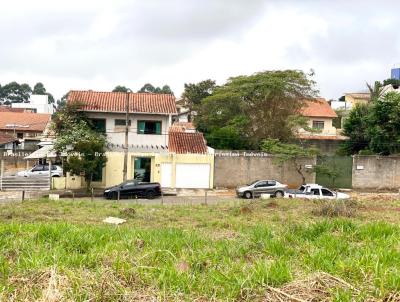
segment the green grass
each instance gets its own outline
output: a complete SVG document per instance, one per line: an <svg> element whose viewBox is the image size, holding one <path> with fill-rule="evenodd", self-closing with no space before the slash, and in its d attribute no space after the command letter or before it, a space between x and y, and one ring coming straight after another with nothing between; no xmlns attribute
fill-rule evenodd
<svg viewBox="0 0 400 302"><path fill-rule="evenodd" d="M271 206L265 202L246 203L246 211L242 211L244 202L227 202L217 205L201 206L177 205L171 206L151 205L139 205L111 202L81 202L40 200L0 206L0 300L29 301L44 298L53 270L60 301L122 301L155 299L171 301L182 300L254 301L262 300L266 286L279 287L287 283L307 276L314 272L323 271L343 279L360 290L359 297L371 296L382 300L390 293L400 291L400 234L398 202L386 202L384 210L369 211L367 206L375 206L372 202L359 209L353 218L328 218L312 215L313 205L308 201L280 200ZM136 213L127 218L127 224L119 226L103 224L102 220L108 216L122 217L127 207L135 208ZM351 293L337 291L332 298L336 301L351 301Z"/></svg>

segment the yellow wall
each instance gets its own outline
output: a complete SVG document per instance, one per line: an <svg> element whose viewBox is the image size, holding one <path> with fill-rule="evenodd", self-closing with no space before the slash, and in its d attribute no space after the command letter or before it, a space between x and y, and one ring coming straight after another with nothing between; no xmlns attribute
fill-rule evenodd
<svg viewBox="0 0 400 302"><path fill-rule="evenodd" d="M369 102L369 98L366 97L365 99L361 98L355 98L352 96L348 94L346 94L345 97L345 102L351 103L352 105L353 106L357 104L363 103L361 104L367 104Z"/></svg>
<svg viewBox="0 0 400 302"><path fill-rule="evenodd" d="M66 177L53 177L52 180L52 189L58 190L69 189L80 189L86 186L85 181L83 177L81 176L71 176L68 172Z"/></svg>
<svg viewBox="0 0 400 302"><path fill-rule="evenodd" d="M335 135L337 134L337 130L333 125L333 118L319 117L308 117L308 122L307 120L308 127L312 128L313 126L313 121L324 121L324 129L321 129L321 131L316 133L307 131L303 129L299 129L299 133L301 134L305 134L324 135Z"/></svg>
<svg viewBox="0 0 400 302"><path fill-rule="evenodd" d="M208 155L196 154L178 154L168 153L164 154L154 153L134 153L130 152L128 155L128 171L127 175L128 179L133 179L134 163L134 157L151 157L151 182L161 182L161 163L172 163L172 177L171 182L173 188L175 184L175 168L177 163L205 163L210 164L210 179L209 188L213 188L214 166L214 155L206 154ZM107 164L103 171L103 186L108 187L116 185L123 181L123 170L124 152L107 152Z"/></svg>

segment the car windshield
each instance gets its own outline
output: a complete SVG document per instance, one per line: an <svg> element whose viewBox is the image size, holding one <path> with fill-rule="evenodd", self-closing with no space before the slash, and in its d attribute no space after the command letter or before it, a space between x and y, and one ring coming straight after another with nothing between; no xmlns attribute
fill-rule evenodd
<svg viewBox="0 0 400 302"><path fill-rule="evenodd" d="M305 190L305 186L303 185L301 185L298 190L303 191Z"/></svg>

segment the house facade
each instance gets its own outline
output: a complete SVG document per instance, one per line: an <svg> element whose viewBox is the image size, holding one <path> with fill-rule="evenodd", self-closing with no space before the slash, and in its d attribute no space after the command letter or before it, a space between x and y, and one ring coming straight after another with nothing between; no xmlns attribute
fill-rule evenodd
<svg viewBox="0 0 400 302"><path fill-rule="evenodd" d="M325 99L321 98L316 99L306 101L301 113L307 120L308 129L299 129L297 134L299 139L308 145L312 145L320 149L323 154L334 154L338 148L340 143L347 138L341 135L341 129L337 129L334 125L334 119L338 117L336 113Z"/></svg>
<svg viewBox="0 0 400 302"><path fill-rule="evenodd" d="M121 183L123 179L123 171L125 144L126 110L128 105L128 168L127 175L128 179L137 179L147 182L160 182L163 187L172 188L211 188L213 184L213 156L208 154L206 143L201 133L193 133L193 129L189 132L173 123L177 115L176 105L174 96L166 94L79 91L71 91L68 95L68 102L80 104L81 110L85 112L97 130L106 134L108 145L106 166L100 171L94 180L94 185L101 187L108 187Z"/></svg>

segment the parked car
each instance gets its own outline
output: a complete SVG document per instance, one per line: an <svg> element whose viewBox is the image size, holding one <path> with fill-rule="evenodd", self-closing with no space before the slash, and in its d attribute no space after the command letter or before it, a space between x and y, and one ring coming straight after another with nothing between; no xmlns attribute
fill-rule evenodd
<svg viewBox="0 0 400 302"><path fill-rule="evenodd" d="M316 199L349 199L350 197L349 195L341 192L335 192L329 189L317 184L306 184L301 186L296 190L287 190L286 195L285 197L290 198L295 198Z"/></svg>
<svg viewBox="0 0 400 302"><path fill-rule="evenodd" d="M34 167L28 170L18 172L16 176L30 177L49 176L49 165L35 165ZM52 165L51 168L51 176L54 177L62 177L63 175L63 170L61 166L56 165Z"/></svg>
<svg viewBox="0 0 400 302"><path fill-rule="evenodd" d="M108 199L117 199L119 193L120 198L128 198L143 197L148 199L152 199L156 197L161 196L161 184L157 183L139 182L141 181L135 179L133 180L129 180L118 185L105 189L104 193L104 197Z"/></svg>
<svg viewBox="0 0 400 302"><path fill-rule="evenodd" d="M250 184L243 186L241 186L236 189L236 193L238 197L242 197L247 199L259 197L263 194L270 194L272 197L283 198L288 185L282 184L275 180L257 180Z"/></svg>

